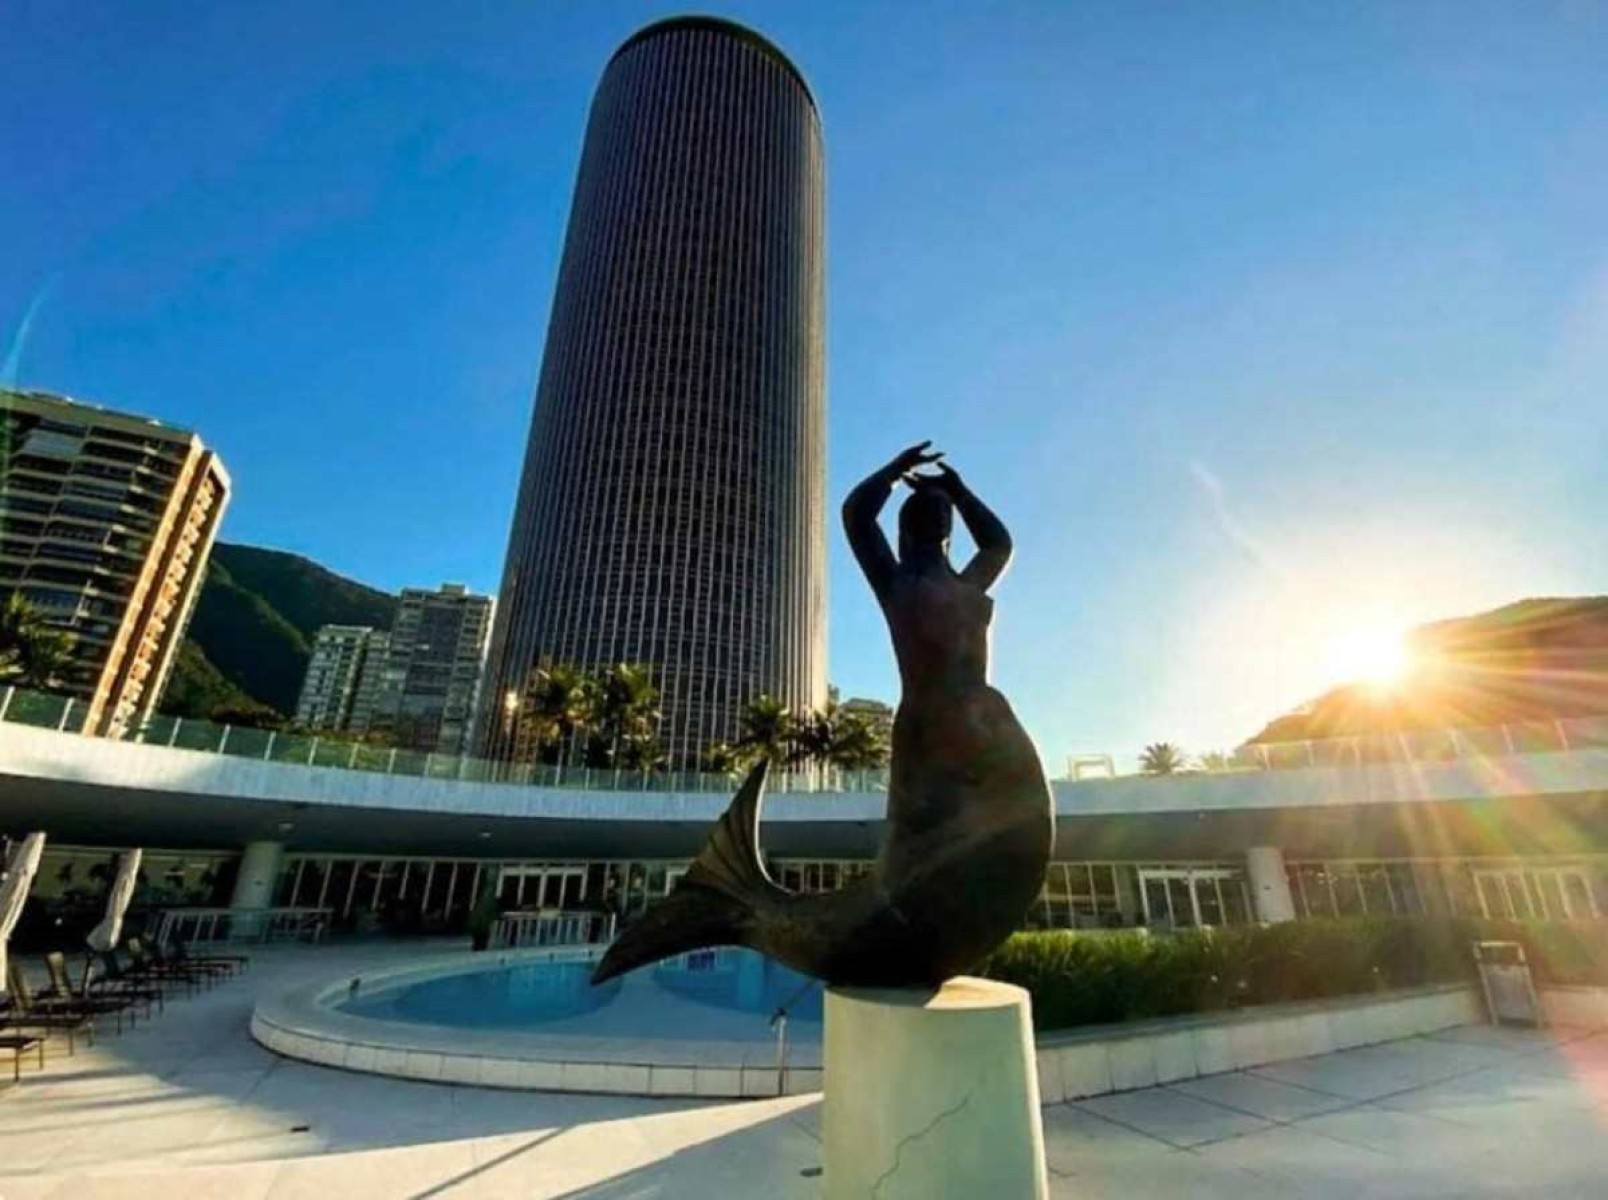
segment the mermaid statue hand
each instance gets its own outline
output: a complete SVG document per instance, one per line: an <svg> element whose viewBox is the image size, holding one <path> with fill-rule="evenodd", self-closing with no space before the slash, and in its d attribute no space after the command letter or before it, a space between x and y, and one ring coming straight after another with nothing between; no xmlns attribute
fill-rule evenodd
<svg viewBox="0 0 1608 1200"><path fill-rule="evenodd" d="M929 439L906 449L889 461L881 473L888 477L890 481L901 479L908 479L917 467L938 463L943 456L943 451L930 451L931 440Z"/></svg>
<svg viewBox="0 0 1608 1200"><path fill-rule="evenodd" d="M951 501L957 501L969 492L959 475L947 462L935 462L939 474L931 475L910 471L903 475L903 480L910 488L932 487L948 496Z"/></svg>

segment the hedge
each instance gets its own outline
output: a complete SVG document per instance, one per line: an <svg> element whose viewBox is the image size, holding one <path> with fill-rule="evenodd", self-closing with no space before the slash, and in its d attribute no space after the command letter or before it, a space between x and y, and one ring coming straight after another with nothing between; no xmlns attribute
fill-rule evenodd
<svg viewBox="0 0 1608 1200"><path fill-rule="evenodd" d="M1213 928L1154 935L1142 930L1115 932L1034 932L1015 935L988 960L980 973L1025 987L1032 995L1035 1025L1040 1030L1227 1010L1250 1005L1297 1001L1475 979L1471 944L1480 938L1523 941L1539 984L1608 983L1608 928L1601 924L1522 923L1426 918L1350 918Z"/></svg>

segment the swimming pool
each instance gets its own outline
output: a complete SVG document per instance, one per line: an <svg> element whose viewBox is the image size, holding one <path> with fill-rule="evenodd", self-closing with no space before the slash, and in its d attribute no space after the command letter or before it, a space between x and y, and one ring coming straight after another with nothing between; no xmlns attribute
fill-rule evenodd
<svg viewBox="0 0 1608 1200"><path fill-rule="evenodd" d="M499 963L480 969L366 988L360 978L337 1009L356 1016L468 1029L565 1028L565 1023L613 1006L626 991L624 978L594 988L590 983L591 960ZM745 1038L770 1025L771 1016L783 1008L791 1020L819 1023L822 1012L821 987L814 981L747 949L705 950L677 957L631 978L634 983L646 976L657 989L729 1015L705 1014L667 1026L665 1006L645 1007L652 999L638 987L632 987L621 1009L588 1023L590 1033L651 1036L664 1034L707 1037L717 1032ZM742 1017L764 1018L764 1026Z"/></svg>
<svg viewBox="0 0 1608 1200"><path fill-rule="evenodd" d="M530 1089L721 1097L768 1096L814 1091L821 1085L822 985L748 950L724 949L691 953L592 988L589 977L603 947L571 947L438 956L321 981L260 999L250 1029L257 1041L289 1057L356 1070L435 1081Z"/></svg>

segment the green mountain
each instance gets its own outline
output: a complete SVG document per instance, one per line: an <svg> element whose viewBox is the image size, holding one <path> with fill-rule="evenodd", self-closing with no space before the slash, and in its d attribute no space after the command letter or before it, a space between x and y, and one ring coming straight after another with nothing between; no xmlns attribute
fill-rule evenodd
<svg viewBox="0 0 1608 1200"><path fill-rule="evenodd" d="M221 709L239 712L262 706L288 716L294 709L316 630L323 624L356 624L388 629L394 618L397 598L335 573L297 554L221 542L215 545L188 632L162 701L162 711L182 716L207 717Z"/></svg>
<svg viewBox="0 0 1608 1200"><path fill-rule="evenodd" d="M225 677L207 657L196 643L187 638L182 642L160 706L163 712L188 717L207 717L216 712L247 709L256 704L252 697Z"/></svg>
<svg viewBox="0 0 1608 1200"><path fill-rule="evenodd" d="M1452 727L1469 728L1608 713L1608 597L1527 599L1483 613L1428 624L1411 631L1405 640L1413 666L1393 687L1351 683L1333 689L1294 712L1277 718L1249 741L1253 744L1339 737L1403 730Z"/></svg>

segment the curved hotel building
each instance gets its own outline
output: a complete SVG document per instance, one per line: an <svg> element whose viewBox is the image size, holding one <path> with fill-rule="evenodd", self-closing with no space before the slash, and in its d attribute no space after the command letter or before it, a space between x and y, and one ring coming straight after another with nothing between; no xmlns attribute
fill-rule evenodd
<svg viewBox="0 0 1608 1200"><path fill-rule="evenodd" d="M823 154L819 114L800 72L773 44L741 26L709 18L677 18L644 28L621 46L605 69L588 121L505 566L484 695L480 747L491 758L525 757L519 713L533 668L547 662L593 668L622 661L650 666L662 697L661 743L674 761L689 762L711 743L735 738L742 707L760 692L799 708L825 700Z"/></svg>

